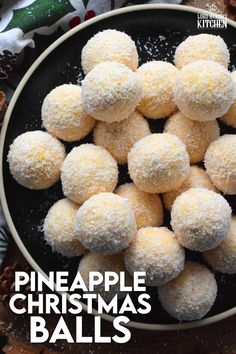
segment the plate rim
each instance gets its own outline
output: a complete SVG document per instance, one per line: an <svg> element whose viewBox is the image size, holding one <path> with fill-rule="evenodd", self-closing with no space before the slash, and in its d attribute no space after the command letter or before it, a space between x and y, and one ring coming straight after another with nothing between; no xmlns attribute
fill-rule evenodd
<svg viewBox="0 0 236 354"><path fill-rule="evenodd" d="M0 164L1 168L0 175L0 199L7 224L14 239L19 249L31 266L33 270L42 274L47 278L47 275L32 257L24 245L15 227L9 211L5 192L3 176L3 153L6 133L13 109L23 88L34 72L44 59L58 46L76 33L89 26L104 19L126 13L147 10L175 10L184 12L212 14L212 12L194 7L182 5L164 4L146 4L142 5L134 5L127 7L118 9L104 13L84 22L62 35L45 50L34 62L27 71L18 85L11 99L7 110L4 119L0 136ZM167 324L158 324L130 321L126 326L130 328L155 331L168 331L190 329L209 325L220 321L236 314L236 305L235 307L216 315L203 319L185 323ZM115 317L115 316L105 314L99 315L97 310L93 309L92 314L101 316L101 318L112 323ZM233 21L227 18L227 24L235 28L236 28L236 22ZM87 306L83 303L79 301L82 305L83 311L87 311ZM213 14L219 16L221 15Z"/></svg>

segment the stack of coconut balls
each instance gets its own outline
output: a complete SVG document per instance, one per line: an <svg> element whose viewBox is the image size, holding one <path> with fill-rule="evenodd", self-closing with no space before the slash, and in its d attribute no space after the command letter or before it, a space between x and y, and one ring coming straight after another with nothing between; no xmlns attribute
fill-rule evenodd
<svg viewBox="0 0 236 354"><path fill-rule="evenodd" d="M236 194L236 135L221 135L217 118L236 129L236 74L228 72L229 52L225 43L221 37L208 34L191 35L176 48L174 64L163 61L150 61L138 67L138 55L135 43L127 34L114 30L106 30L98 33L86 43L82 51L82 67L86 75L81 85L66 84L56 87L45 97L42 107L42 121L46 131L31 131L18 136L11 146L8 157L11 172L16 181L28 189L47 189L60 179L65 198L55 203L48 212L44 224L45 239L54 251L68 257L84 255L79 265L79 270L87 283L89 271L126 271L128 280L135 271L146 271L146 285L158 288L159 300L166 311L176 319L189 321L199 319L206 315L214 303L217 293L217 284L213 273L206 266L193 262L185 262L185 249L202 252L211 269L224 273L236 273L236 217L231 217L231 207L223 196ZM66 155L63 142L79 141L93 130L93 144L79 144ZM151 134L147 118L154 120L167 117L163 133ZM127 164L132 182L117 186L119 165ZM103 285L96 289L108 302L117 292L120 298L125 295L114 285L114 291L105 294ZM165 209L171 212L171 229L162 226ZM196 165L204 160L205 169Z"/></svg>

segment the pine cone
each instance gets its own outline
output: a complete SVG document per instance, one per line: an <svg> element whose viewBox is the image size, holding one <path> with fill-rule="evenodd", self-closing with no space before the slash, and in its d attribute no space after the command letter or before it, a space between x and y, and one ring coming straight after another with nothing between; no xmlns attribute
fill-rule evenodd
<svg viewBox="0 0 236 354"><path fill-rule="evenodd" d="M6 102L6 97L3 91L0 91L0 128L2 124L2 123L6 110L7 107Z"/></svg>
<svg viewBox="0 0 236 354"><path fill-rule="evenodd" d="M20 53L13 53L8 50L3 50L3 52L4 53L0 54L0 79L7 79L9 73L16 68L18 60L20 56Z"/></svg>
<svg viewBox="0 0 236 354"><path fill-rule="evenodd" d="M227 5L229 5L233 7L236 7L236 0L227 0L225 1Z"/></svg>
<svg viewBox="0 0 236 354"><path fill-rule="evenodd" d="M236 21L236 0L224 0L225 5L224 12L226 12L228 17L229 18L234 21Z"/></svg>
<svg viewBox="0 0 236 354"><path fill-rule="evenodd" d="M15 271L23 271L23 270L27 272L29 271L29 268L23 269L22 268L18 263L15 263L11 266L7 266L5 267L0 275L0 300L4 305L8 305L11 297L15 294L15 284L14 279L15 275ZM30 287L31 286L27 285L26 286L22 288L21 293L25 294L27 295L30 291ZM17 307L25 307L26 303L22 300L18 300L17 303Z"/></svg>
<svg viewBox="0 0 236 354"><path fill-rule="evenodd" d="M27 267L22 267L18 262L13 264L5 267L0 274L0 302L7 306L0 307L0 314L1 320L6 323L6 325L2 324L0 326L0 353L6 353L17 354L21 353L30 354L54 354L59 353L56 349L56 345L50 345L50 348L43 345L33 344L29 343L25 338L28 337L28 322L21 316L17 316L11 317L13 313L9 310L8 306L10 298L15 294L15 271L22 271L29 272L32 270ZM30 285L26 285L25 287L21 287L21 293L27 295L30 291ZM26 301L19 300L16 304L17 308L23 307L27 307ZM3 311L5 316L5 320L4 321ZM33 293L37 295L39 293Z"/></svg>

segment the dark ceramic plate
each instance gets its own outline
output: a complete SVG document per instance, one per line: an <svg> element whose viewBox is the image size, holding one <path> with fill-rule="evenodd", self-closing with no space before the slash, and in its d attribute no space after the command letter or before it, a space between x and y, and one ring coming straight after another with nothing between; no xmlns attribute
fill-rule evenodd
<svg viewBox="0 0 236 354"><path fill-rule="evenodd" d="M18 135L28 130L42 129L40 115L41 105L44 98L54 87L64 83L78 83L83 77L80 61L81 50L89 38L99 31L110 28L127 32L136 41L140 58L140 64L155 59L173 61L173 56L176 46L189 35L205 32L222 36L230 49L231 57L231 70L236 66L236 28L233 22L229 20L227 29L197 30L197 14L196 9L182 6L154 5L145 5L127 8L102 15L81 25L64 35L45 51L29 70L18 87L9 107L4 124L1 140L2 173L1 184L1 194L4 211L12 233L19 247L33 268L42 272L47 273L52 270L71 270L71 278L76 274L79 258L68 259L51 252L50 247L46 245L43 239L42 224L48 210L52 204L63 196L60 182L48 190L40 191L32 191L24 188L15 182L9 172L7 157L9 146ZM217 300L206 318L198 322L180 324L168 315L160 306L155 288L147 289L151 296L152 310L150 314L143 316L136 315L131 317L131 325L139 328L165 330L198 326L213 322L229 316L236 312L236 276L228 276L216 273L219 289ZM152 132L161 132L163 127L163 120L150 121ZM120 170L120 183L128 182L127 168L123 166ZM66 144L68 153L74 145L93 141L90 135L81 142L76 144ZM188 252L187 258L203 262L200 254L192 254ZM236 203L231 196L229 201L236 214ZM221 125L221 133L232 132L232 130ZM167 217L165 224L169 222Z"/></svg>

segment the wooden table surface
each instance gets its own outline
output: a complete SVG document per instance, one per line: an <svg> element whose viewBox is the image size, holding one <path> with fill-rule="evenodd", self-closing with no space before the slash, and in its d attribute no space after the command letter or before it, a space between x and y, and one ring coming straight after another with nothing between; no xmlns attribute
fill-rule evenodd
<svg viewBox="0 0 236 354"><path fill-rule="evenodd" d="M16 317L8 310L6 306L0 303L0 320L5 324L0 324L0 347L3 353L19 354L20 353L80 353L101 354L105 353L114 354L118 353L129 354L159 354L219 354L236 353L236 316L227 319L212 325L192 330L165 332L156 332L133 330L131 339L127 344L121 345L113 343L111 344L77 344L69 345L65 343L60 343L56 346L31 345L27 340L28 328L28 318L22 316ZM227 13L229 18L236 20L236 11L221 0L212 1L196 0L185 0L182 4L210 10L213 7L217 8L219 12L223 12ZM25 266L26 262L20 254L13 241L6 262L9 266L16 261ZM86 335L92 335L93 331L93 317L84 314L84 328ZM110 323L103 322L103 335L113 335L113 329ZM50 328L53 328L57 320L56 316L49 318ZM73 328L73 319L66 315L65 319Z"/></svg>

